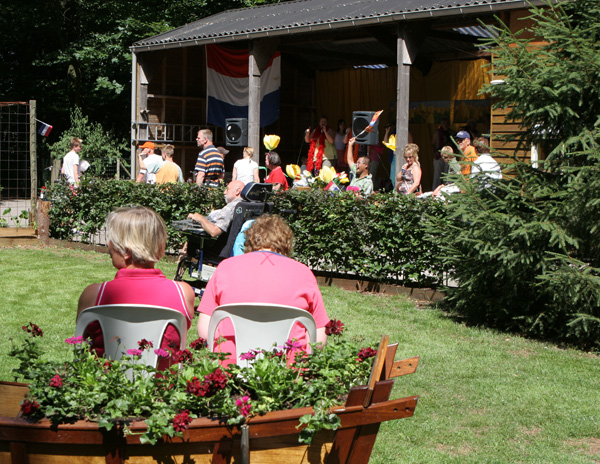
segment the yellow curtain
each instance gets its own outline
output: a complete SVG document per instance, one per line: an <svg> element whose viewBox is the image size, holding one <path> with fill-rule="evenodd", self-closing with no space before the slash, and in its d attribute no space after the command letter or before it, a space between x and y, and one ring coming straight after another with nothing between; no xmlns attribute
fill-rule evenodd
<svg viewBox="0 0 600 464"><path fill-rule="evenodd" d="M362 68L331 71L317 71L316 79L317 87L317 108L319 116L324 115L329 118L329 125L334 128L339 118L345 119L347 125L351 125L352 112L357 111L368 111L385 110L380 119L379 138L383 139L384 125L395 121L396 109L397 67L390 67L383 69L368 69ZM449 101L453 110L455 100L471 100L486 99L485 95L478 94L484 83L489 83L490 77L487 71L488 60L482 59L471 61L434 62L427 75L423 75L417 68L411 67L410 78L410 101ZM432 178L433 150L431 146L431 139L437 127L433 120L422 124L411 124L409 128L414 141L420 148L420 160L423 172L423 191L429 190ZM452 129L457 130L467 121L462 118L463 106L459 120L453 122ZM386 165L388 170L387 160L382 160Z"/></svg>

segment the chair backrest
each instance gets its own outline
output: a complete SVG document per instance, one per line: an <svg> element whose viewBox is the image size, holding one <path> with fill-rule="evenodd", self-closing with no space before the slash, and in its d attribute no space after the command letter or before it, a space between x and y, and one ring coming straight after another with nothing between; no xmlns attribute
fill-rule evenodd
<svg viewBox="0 0 600 464"><path fill-rule="evenodd" d="M213 349L216 328L222 320L230 318L234 327L237 362L239 364L241 354L257 348L268 349L272 347L274 343L281 346L288 340L294 323L298 322L306 328L311 342L316 342L316 324L314 318L308 311L298 308L284 305L260 303L241 303L223 305L216 308L209 322L208 341L208 349Z"/></svg>
<svg viewBox="0 0 600 464"><path fill-rule="evenodd" d="M180 349L184 349L187 342L187 324L185 316L180 312L171 308L150 305L117 304L90 307L82 311L77 319L75 335L82 336L86 328L91 322L98 321L101 327L105 346L105 356L111 359L118 360L130 349L139 349L138 343L141 339L145 339L153 343L154 349L144 350L141 360L146 364L156 367L158 361L158 357L153 350L159 347L165 332L169 324L175 326L180 335Z"/></svg>

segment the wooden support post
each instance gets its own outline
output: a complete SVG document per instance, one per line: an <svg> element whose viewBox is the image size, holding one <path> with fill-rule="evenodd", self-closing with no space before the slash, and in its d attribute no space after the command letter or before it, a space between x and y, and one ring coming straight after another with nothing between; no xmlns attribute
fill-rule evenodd
<svg viewBox="0 0 600 464"><path fill-rule="evenodd" d="M409 41L406 27L401 25L398 30L397 47L397 64L398 68L397 77L397 94L396 117L396 126L395 175L399 172L404 163L403 150L408 141L409 105L410 73L410 67L412 60L409 51Z"/></svg>

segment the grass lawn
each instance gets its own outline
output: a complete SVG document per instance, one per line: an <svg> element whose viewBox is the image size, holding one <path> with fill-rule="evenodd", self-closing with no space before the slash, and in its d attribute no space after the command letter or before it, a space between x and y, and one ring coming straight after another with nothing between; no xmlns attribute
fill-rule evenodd
<svg viewBox="0 0 600 464"><path fill-rule="evenodd" d="M344 321L349 335L359 335L376 342L385 333L399 345L396 359L418 355L422 358L416 374L396 379L393 398L416 394L421 396L414 417L382 424L370 463L600 463L600 357L485 329L468 327L457 323L435 308L417 308L413 302L401 297L352 293L336 288L323 287L322 291L329 316ZM57 248L0 248L0 340L0 380L11 380L12 359L7 356L10 346L8 339L30 320L44 329L43 344L49 358L60 359L68 355L69 348L63 341L74 333L77 298L87 284L111 279L115 273L108 255ZM162 261L159 266L167 276L173 276L176 265ZM188 338L196 336L193 326Z"/></svg>

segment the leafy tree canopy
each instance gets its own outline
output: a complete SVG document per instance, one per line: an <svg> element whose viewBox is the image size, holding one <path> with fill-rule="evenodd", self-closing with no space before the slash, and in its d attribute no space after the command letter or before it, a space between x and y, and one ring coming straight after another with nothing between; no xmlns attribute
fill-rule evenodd
<svg viewBox="0 0 600 464"><path fill-rule="evenodd" d="M55 126L52 139L68 126L70 110L77 105L92 121L101 123L106 130L113 130L121 137L126 137L129 129L130 109L131 56L129 48L134 42L228 9L273 2L257 0L157 0L131 1L107 0L57 0L51 1L31 0L25 3L19 0L3 0L0 26L4 32L0 37L0 62L4 63L0 77L0 91L4 100L17 101L38 100L38 117Z"/></svg>

